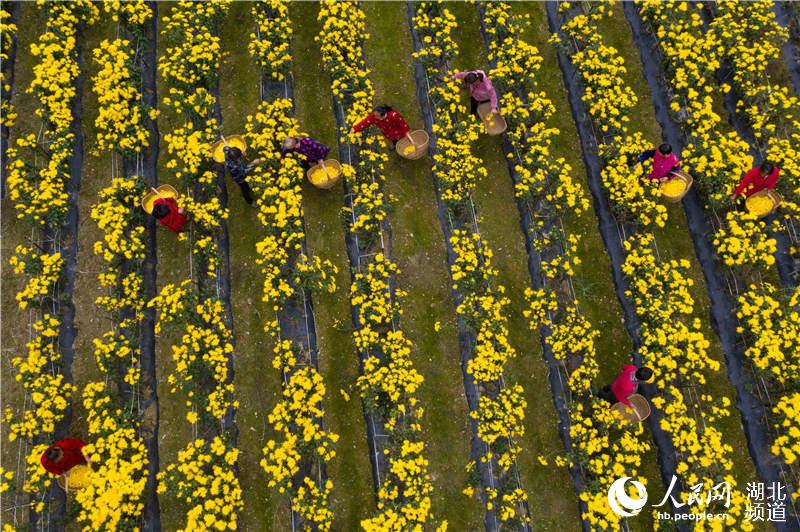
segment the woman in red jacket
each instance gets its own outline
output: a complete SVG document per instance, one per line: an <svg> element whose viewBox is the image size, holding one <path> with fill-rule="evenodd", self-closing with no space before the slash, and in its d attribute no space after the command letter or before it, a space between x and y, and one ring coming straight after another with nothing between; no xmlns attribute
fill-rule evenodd
<svg viewBox="0 0 800 532"><path fill-rule="evenodd" d="M759 166L753 168L744 175L740 182L731 195L732 200L743 194L746 198L764 189L774 190L778 180L779 173L779 169L769 162L765 161Z"/></svg>
<svg viewBox="0 0 800 532"><path fill-rule="evenodd" d="M351 128L351 132L360 132L373 124L378 127L386 138L391 141L394 145L408 133L410 129L406 121L398 112L388 105L381 105L376 107L368 116L356 124Z"/></svg>
<svg viewBox="0 0 800 532"><path fill-rule="evenodd" d="M182 208L178 207L176 199L171 197L166 198L159 198L154 201L152 213L158 223L165 227L174 233L180 233L183 229L188 219Z"/></svg>
<svg viewBox="0 0 800 532"><path fill-rule="evenodd" d="M598 395L613 404L620 402L626 405L631 406L628 397L637 391L639 382L648 382L652 377L653 372L650 368L644 367L639 368L634 365L624 365L621 373L612 384L604 387Z"/></svg>
<svg viewBox="0 0 800 532"><path fill-rule="evenodd" d="M58 441L46 449L41 458L41 462L44 468L53 475L62 475L69 472L69 470L78 465L86 465L88 462L82 451L85 444L82 440L75 438L66 438Z"/></svg>

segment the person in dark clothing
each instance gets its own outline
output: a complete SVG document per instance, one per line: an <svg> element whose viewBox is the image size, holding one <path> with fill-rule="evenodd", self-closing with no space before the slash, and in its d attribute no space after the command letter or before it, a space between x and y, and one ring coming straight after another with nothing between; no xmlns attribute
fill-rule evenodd
<svg viewBox="0 0 800 532"><path fill-rule="evenodd" d="M155 200L153 207L152 214L160 224L174 233L180 233L183 229L187 222L188 218L181 208L177 204L176 199L171 197L163 197Z"/></svg>
<svg viewBox="0 0 800 532"><path fill-rule="evenodd" d="M257 166L261 163L261 159L257 159L248 164L239 148L234 146L225 146L223 150L225 157L224 167L230 174L234 181L240 188L244 199L248 204L252 206L255 199L252 189L247 181L247 175Z"/></svg>
<svg viewBox="0 0 800 532"><path fill-rule="evenodd" d="M613 404L619 402L631 406L628 397L637 391L639 382L648 382L652 377L653 373L651 369L646 367L639 368L634 365L624 365L622 372L614 381L611 385L607 385L602 388L598 394L599 397Z"/></svg>
<svg viewBox="0 0 800 532"><path fill-rule="evenodd" d="M330 150L327 146L309 137L298 137L290 136L285 138L281 152L281 157L293 152L305 156L305 160L302 163L303 168L307 170L313 165L325 160Z"/></svg>

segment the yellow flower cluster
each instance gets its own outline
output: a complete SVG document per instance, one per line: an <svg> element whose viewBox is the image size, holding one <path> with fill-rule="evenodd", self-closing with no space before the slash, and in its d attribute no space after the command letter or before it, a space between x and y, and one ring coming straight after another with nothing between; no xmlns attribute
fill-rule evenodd
<svg viewBox="0 0 800 532"><path fill-rule="evenodd" d="M9 148L8 184L9 194L19 218L31 222L38 234L52 236L64 222L68 206L67 184L71 178L69 166L74 147L72 106L76 95L76 82L79 72L77 44L79 25L93 21L97 14L97 7L87 0L67 3L41 3L47 18L47 28L31 46L31 53L36 60L33 69L33 79L27 91L34 96L35 114L43 121L40 137L30 134L18 139L18 148L26 153L27 158L23 158L17 149ZM8 428L8 441L25 438L31 443L34 438L49 439L57 424L62 420L76 390L73 385L65 382L59 346L60 319L49 309L62 297L60 284L63 262L59 249L61 243L57 241L34 250L35 245L18 247L10 263L16 273L28 276L25 286L16 296L20 309L34 312L31 339L26 343L27 355L13 358L12 363L16 371L15 380L20 383L30 400L24 412L4 411L2 420ZM30 494L37 512L44 508L44 496L50 488L50 478L39 462L44 445L30 445L23 490ZM14 30L3 23L3 55L7 53L6 44L7 30Z"/></svg>
<svg viewBox="0 0 800 532"><path fill-rule="evenodd" d="M780 399L773 410L773 414L782 420L779 425L782 430L782 434L775 440L771 449L774 454L784 459L787 464L795 464L800 454L800 432L798 428L800 425L800 393L795 392ZM797 490L792 495L793 499L798 499Z"/></svg>
<svg viewBox="0 0 800 532"><path fill-rule="evenodd" d="M423 379L411 362L411 343L397 326L401 312L399 304L403 292L390 287L390 279L398 273L397 265L379 251L368 261L362 261L350 290L351 304L358 316L354 337L364 362L357 386L365 408L381 417L385 428L391 435L384 450L388 464L378 496L378 515L361 522L364 529L419 529L436 521L430 511L432 487L428 471L428 462L423 456L424 444L420 439L419 419L424 412L414 395ZM315 41L319 42L324 66L331 79L332 92L343 108L346 122L351 125L370 113L375 102L375 93L363 55L364 41L369 37L365 25L366 15L356 2L336 2L328 0L322 3L318 18L322 27ZM357 154L358 162L355 168L344 164L343 177L353 195L346 211L347 229L356 240L361 252L379 248L389 199L382 191L384 179L383 168L389 157L383 139L374 134L353 135L346 139Z"/></svg>
<svg viewBox="0 0 800 532"><path fill-rule="evenodd" d="M791 297L785 296L768 283L751 284L747 291L740 296L737 314L740 324L738 332L743 333L748 342L745 354L769 386L771 397L778 402L771 407L769 420L779 435L772 444L772 452L789 464L795 464L800 453L800 395L797 391L797 383L800 377L800 289L796 289ZM799 495L796 489L792 496L796 499Z"/></svg>
<svg viewBox="0 0 800 532"><path fill-rule="evenodd" d="M118 150L124 154L130 154L138 152L149 144L149 133L143 125L143 115L149 111L142 103L142 96L137 86L137 68L133 65L135 50L132 43L125 39L116 39L112 41L104 40L93 51L94 59L99 68L94 78L93 92L98 96L98 115L95 120L98 144L95 150L96 155L105 150Z"/></svg>
<svg viewBox="0 0 800 532"><path fill-rule="evenodd" d="M745 212L729 211L725 217L725 224L718 229L714 236L714 244L723 263L729 266L740 266L749 265L767 268L775 263L776 240L768 236L766 223L758 219L756 215Z"/></svg>
<svg viewBox="0 0 800 532"><path fill-rule="evenodd" d="M11 16L10 12L4 9L0 9L0 61L5 62L9 60L9 55L13 40L17 30L17 26L9 22ZM10 102L11 92L11 86L5 78L4 74L0 73L0 100L0 124L5 127L11 127L14 125L17 115L12 104Z"/></svg>
<svg viewBox="0 0 800 532"><path fill-rule="evenodd" d="M159 482L158 493L169 492L178 498L186 508L186 523L179 531L220 531L237 529L238 515L243 508L242 491L235 473L239 451L231 446L225 439L218 436L209 440L199 439L190 443L178 453L178 463L170 465L158 474Z"/></svg>
<svg viewBox="0 0 800 532"><path fill-rule="evenodd" d="M83 404L87 411L88 433L93 436L93 441L82 449L94 465L89 475L90 485L76 493L76 499L82 508L78 518L88 527L95 529L132 529L137 526L144 506L143 495L147 477L147 453L142 439L135 430L137 416L130 411L130 407L112 394L104 382L95 382L87 385L83 393Z"/></svg>
<svg viewBox="0 0 800 532"><path fill-rule="evenodd" d="M768 66L781 58L781 47L788 38L788 31L777 23L772 2L764 0L749 2L726 0L717 3L716 15L710 27L723 45L724 56L732 66L733 82L740 97L736 109L747 118L753 129L757 148L781 169L780 189L786 201L783 206L783 211L790 209L796 217L800 200L800 158L796 146L800 140L800 101L786 86L782 86L770 77Z"/></svg>
<svg viewBox="0 0 800 532"><path fill-rule="evenodd" d="M483 442L481 461L496 464L495 477L508 479L484 494L487 510L492 510L500 503L497 514L504 526L515 527L530 521L525 506L527 495L513 479L516 468L516 456L522 451L514 438L523 435L524 402L521 386L515 385L505 386L502 376L505 363L516 354L507 339L507 318L504 313L508 300L503 295L505 288L496 284L496 272L491 265L491 251L477 233L470 230L454 229L449 240L455 254L451 270L452 285L464 298L457 308L457 313L476 334L476 344L466 369L473 377L480 393L479 404L470 415L478 421L478 432ZM413 25L422 45L413 57L424 66L431 85L429 95L435 102L433 131L438 151L434 155L434 171L438 183L437 192L453 220L464 220L470 208L472 190L487 171L472 149L482 127L478 122L464 114L458 81L451 80L447 65L453 63L458 51L451 34L458 29L455 19L442 2L421 2L414 5ZM499 427L496 419L502 419L511 424Z"/></svg>
<svg viewBox="0 0 800 532"><path fill-rule="evenodd" d="M292 35L292 29L288 15L288 2L280 0L267 0L255 3L251 11L257 27L256 33L251 33L248 48L250 55L261 70L262 75L273 81L283 81L291 69L292 61L290 50Z"/></svg>
<svg viewBox="0 0 800 532"><path fill-rule="evenodd" d="M122 22L131 28L135 34L140 33L140 27L152 17L152 11L145 1L137 0L131 1L113 0L107 0L102 3L103 8L106 13L110 14L114 22Z"/></svg>
<svg viewBox="0 0 800 532"><path fill-rule="evenodd" d="M317 257L308 258L303 252L305 236L303 226L302 191L300 184L305 175L295 157L280 157L279 142L283 137L298 134L298 122L291 116L293 104L291 100L279 98L260 105L255 115L247 118L247 142L264 162L248 177L251 184L260 191L258 202L259 218L266 235L257 245L258 259L264 278L262 299L272 307L276 318L267 322L265 328L275 343L272 365L282 376L283 388L280 400L267 419L282 440L269 439L263 450L264 456L260 463L268 477L268 486L289 494L293 511L298 512L308 524L329 531L333 518L330 499L333 482L323 481L318 473L335 455L334 446L339 436L323 427L323 403L326 391L321 374L311 362L311 355L301 342L282 336L277 314L287 307L302 308L305 303L305 291L322 290L334 293L337 268L328 261L323 262ZM285 7L261 3L252 8L257 12ZM269 47L250 47L251 54L260 53ZM289 27L288 19L271 23ZM261 39L276 38L271 34L260 32ZM285 8L275 16L287 17ZM253 58L260 64L260 54ZM302 481L296 477L302 470Z"/></svg>

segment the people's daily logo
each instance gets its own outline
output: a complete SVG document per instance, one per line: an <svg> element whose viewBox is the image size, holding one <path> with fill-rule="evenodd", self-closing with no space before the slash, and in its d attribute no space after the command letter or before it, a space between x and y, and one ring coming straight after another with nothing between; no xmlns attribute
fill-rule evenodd
<svg viewBox="0 0 800 532"><path fill-rule="evenodd" d="M647 491L644 485L640 482L632 479L632 477L623 477L618 479L610 486L608 494L608 501L611 508L614 512L623 517L631 517L637 515L645 505L647 501ZM626 488L626 483L629 479L638 492L635 498L628 495Z"/></svg>

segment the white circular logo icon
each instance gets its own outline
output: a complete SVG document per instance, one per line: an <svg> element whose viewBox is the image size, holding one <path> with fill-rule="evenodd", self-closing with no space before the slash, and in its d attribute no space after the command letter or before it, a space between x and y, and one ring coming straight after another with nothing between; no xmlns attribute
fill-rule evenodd
<svg viewBox="0 0 800 532"><path fill-rule="evenodd" d="M634 480L629 477L623 477L618 479L610 486L608 494L608 501L611 508L614 512L623 517L631 517L637 515L647 502L647 492L645 487L641 482ZM625 484L630 479L631 483L637 490L637 498L633 498L628 495L625 489Z"/></svg>

